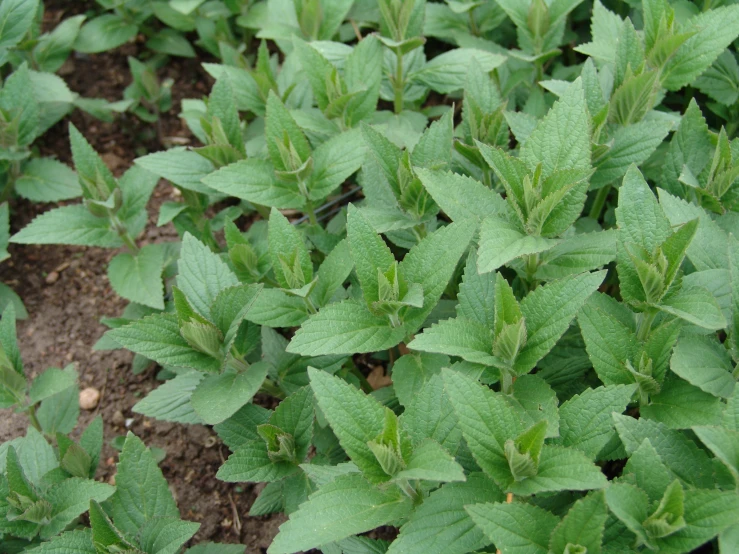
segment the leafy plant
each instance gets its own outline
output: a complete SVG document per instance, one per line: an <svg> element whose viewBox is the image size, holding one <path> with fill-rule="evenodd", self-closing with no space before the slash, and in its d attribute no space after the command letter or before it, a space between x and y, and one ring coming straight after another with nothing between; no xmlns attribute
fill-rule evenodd
<svg viewBox="0 0 739 554"><path fill-rule="evenodd" d="M691 552L700 546L722 554L739 550L738 331L737 155L733 43L739 33L739 8L732 3L602 2L559 1L426 3L420 0L365 2L307 1L288 4L272 1L228 7L240 27L275 42L279 56L262 40L254 59L224 38L216 44L223 63L204 66L216 80L208 99L185 101L182 116L203 145L148 154L117 182L77 131L72 130L73 150L85 204L48 211L12 239L18 242L56 241L129 248L110 263L111 284L132 303L96 346L133 350L135 370L155 361L168 379L134 407L135 412L172 422L211 424L232 453L217 474L227 482L266 483L249 514L288 514L268 552L278 554L320 549L325 554L514 552L520 554ZM163 176L180 190L182 201L163 204L158 223L174 222L182 244L136 246L153 180ZM111 546L146 550L141 536L112 509ZM158 2L156 10L195 14L211 2ZM385 525L390 541L364 535ZM266 410L257 394L273 397ZM131 437L123 450L140 448Z"/></svg>

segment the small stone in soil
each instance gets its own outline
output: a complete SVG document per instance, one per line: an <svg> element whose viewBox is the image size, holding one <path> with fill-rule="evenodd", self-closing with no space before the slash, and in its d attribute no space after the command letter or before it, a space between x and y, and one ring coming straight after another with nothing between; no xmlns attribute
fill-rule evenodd
<svg viewBox="0 0 739 554"><path fill-rule="evenodd" d="M50 285L55 283L58 281L59 277L59 273L56 271L51 271L46 277L45 282Z"/></svg>
<svg viewBox="0 0 739 554"><path fill-rule="evenodd" d="M81 409L88 410L92 410L96 408L99 402L101 394L100 391L93 387L89 387L82 390L79 395L79 404Z"/></svg>
<svg viewBox="0 0 739 554"><path fill-rule="evenodd" d="M112 417L112 423L117 426L123 426L125 422L125 419L123 414L121 410L116 410L118 411L115 411Z"/></svg>

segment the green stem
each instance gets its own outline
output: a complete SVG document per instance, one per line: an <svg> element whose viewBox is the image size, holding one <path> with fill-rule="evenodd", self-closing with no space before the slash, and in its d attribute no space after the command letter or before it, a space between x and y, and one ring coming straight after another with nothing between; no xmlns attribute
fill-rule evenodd
<svg viewBox="0 0 739 554"><path fill-rule="evenodd" d="M469 26L470 24L471 33L475 36L479 36L480 33L478 28L477 23L473 15L474 9L474 8L468 11Z"/></svg>
<svg viewBox="0 0 739 554"><path fill-rule="evenodd" d="M318 311L314 304L309 298L305 297L304 296L303 300L310 314L316 314Z"/></svg>
<svg viewBox="0 0 739 554"><path fill-rule="evenodd" d="M539 264L539 254L530 254L525 257L525 269L527 276L527 281L529 286L529 290L533 290L537 285L537 281L534 277L538 268Z"/></svg>
<svg viewBox="0 0 739 554"><path fill-rule="evenodd" d="M589 217L596 220L600 219L601 212L604 206L610 191L610 185L605 185L599 189L595 197L593 204L589 213Z"/></svg>
<svg viewBox="0 0 739 554"><path fill-rule="evenodd" d="M309 220L312 225L318 225L318 223L312 201L306 197L306 201L304 213L307 213Z"/></svg>
<svg viewBox="0 0 739 554"><path fill-rule="evenodd" d="M32 425L35 429L41 433L43 433L43 430L37 417L36 412L36 405L31 405L28 409L28 414L29 420Z"/></svg>
<svg viewBox="0 0 739 554"><path fill-rule="evenodd" d="M407 479L402 479L397 481L399 488L409 497L413 500L414 504L418 502L420 498L418 491L412 486L410 484Z"/></svg>
<svg viewBox="0 0 739 554"><path fill-rule="evenodd" d="M655 310L650 310L640 314L638 318L637 327L637 339L643 342L647 340L651 331L651 327L653 322L656 317L657 313Z"/></svg>
<svg viewBox="0 0 739 554"><path fill-rule="evenodd" d="M284 399L285 395L281 389L274 383L269 379L265 379L260 388L260 390L269 395L279 399Z"/></svg>
<svg viewBox="0 0 739 554"><path fill-rule="evenodd" d="M393 81L394 91L394 112L399 115L403 109L404 97L403 99L404 91L404 86L405 86L403 74L403 56L400 52L396 52L396 69Z"/></svg>
<svg viewBox="0 0 739 554"><path fill-rule="evenodd" d="M513 394L513 389L514 375L512 370L508 370L500 369L501 387L501 391L505 394Z"/></svg>
<svg viewBox="0 0 739 554"><path fill-rule="evenodd" d="M13 161L10 165L9 170L7 175L7 179L5 184L0 192L0 203L8 200L14 188L15 183L21 172L20 167L20 161Z"/></svg>

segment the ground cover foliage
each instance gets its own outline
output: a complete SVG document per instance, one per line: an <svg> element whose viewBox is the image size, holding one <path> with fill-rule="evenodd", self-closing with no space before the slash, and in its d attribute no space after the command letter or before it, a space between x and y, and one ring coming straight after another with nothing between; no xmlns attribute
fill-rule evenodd
<svg viewBox="0 0 739 554"><path fill-rule="evenodd" d="M13 88L46 68L30 69L44 40L27 43L34 16L23 12L33 2L5 1L0 10L2 52L13 70L0 93L1 132L13 139L4 158L8 196L34 190L82 200L49 210L4 242L122 248L107 268L112 288L131 303L96 345L97 350L129 349L135 372L158 363L163 383L133 408L138 414L179 424L210 424L232 452L217 475L226 482L266 483L249 515L288 514L268 553L282 554L318 549L326 554L505 552L519 554L739 551L739 217L739 66L736 55L739 7L735 2L552 0L430 3L419 0L256 2L99 2L107 11L75 27L66 51L92 52L104 36L110 49L143 32L153 53L151 65L130 61L135 80L122 106L148 121L167 107L169 84L157 81L155 68L164 55L195 55L195 46L218 59L203 66L216 81L208 98L185 100L181 115L203 146L148 153L117 180L87 141L84 129L69 128L75 172L63 196L51 185L18 176L39 161L28 147L39 132L37 104ZM95 422L74 441L76 378L72 369L50 369L27 385L14 336L16 302L8 302L0 324L2 403L29 413L29 433L0 447L0 538L32 552L179 552L197 527L181 519L151 452L132 434L123 442L115 487L94 481L103 429ZM160 177L181 191L181 201L162 204L158 224L173 223L182 241L144 245L145 208ZM236 552L231 545L207 544L187 552ZM275 398L270 410L251 400L259 393Z"/></svg>

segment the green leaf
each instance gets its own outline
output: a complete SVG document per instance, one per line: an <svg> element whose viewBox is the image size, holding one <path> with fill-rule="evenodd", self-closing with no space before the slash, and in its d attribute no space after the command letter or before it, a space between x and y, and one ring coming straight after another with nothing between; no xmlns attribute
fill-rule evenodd
<svg viewBox="0 0 739 554"><path fill-rule="evenodd" d="M263 289L254 301L250 309L245 316L247 320L270 327L295 327L300 325L308 319L308 311L305 301L300 297L289 295L279 289Z"/></svg>
<svg viewBox="0 0 739 554"><path fill-rule="evenodd" d="M462 436L453 409L446 396L443 381L437 372L420 386L418 391L413 395L412 400L405 403L405 409L400 418L401 426L409 435L414 445L426 439L431 439L442 445L449 453L456 454L459 448ZM393 368L393 383L396 391L401 380L398 376L400 359ZM417 360L422 363L423 356L405 356L406 359Z"/></svg>
<svg viewBox="0 0 739 554"><path fill-rule="evenodd" d="M132 409L134 413L138 413L159 420L190 424L202 423L201 419L195 412L190 401L193 392L203 378L203 374L195 370L177 375L174 379L167 381L151 392L142 400L135 404Z"/></svg>
<svg viewBox="0 0 739 554"><path fill-rule="evenodd" d="M468 219L473 219L480 221L491 215L505 213L506 208L504 200L496 193L479 182L469 177L445 171L417 168L415 171L425 188L440 207L453 221Z"/></svg>
<svg viewBox="0 0 739 554"><path fill-rule="evenodd" d="M464 506L467 512L475 523L495 544L503 552L514 554L547 554L550 536L559 522L558 518L551 513L534 505L518 503L511 504L499 503L487 503Z"/></svg>
<svg viewBox="0 0 739 554"><path fill-rule="evenodd" d="M422 66L420 70L409 75L410 79L423 84L441 94L446 94L464 88L470 63L475 60L482 70L487 73L506 62L506 56L472 48L458 48L446 52L437 56Z"/></svg>
<svg viewBox="0 0 739 554"><path fill-rule="evenodd" d="M663 86L669 90L677 90L690 83L711 65L719 55L739 34L739 6L726 6L709 10L690 19L680 32L694 34L680 46L675 54L668 60L663 69L661 78Z"/></svg>
<svg viewBox="0 0 739 554"><path fill-rule="evenodd" d="M76 385L77 378L77 374L72 365L64 370L52 368L46 370L34 380L30 388L29 397L32 403L37 403Z"/></svg>
<svg viewBox="0 0 739 554"><path fill-rule="evenodd" d="M192 348L182 336L180 330L176 315L172 314L154 314L107 332L107 336L125 348L163 365L172 365L178 367L187 367L208 372L220 371L220 362L215 359Z"/></svg>
<svg viewBox="0 0 739 554"><path fill-rule="evenodd" d="M82 204L60 207L50 210L36 217L33 221L20 231L11 237L11 242L23 244L61 244L115 248L123 245L117 233L111 228L107 218L100 218L92 215Z"/></svg>
<svg viewBox="0 0 739 554"><path fill-rule="evenodd" d="M528 372L550 351L569 326L572 320L591 294L597 290L605 277L605 271L586 273L573 277L551 282L537 288L521 301L521 309L526 323L527 335L527 342L515 361L514 368L519 375Z"/></svg>
<svg viewBox="0 0 739 554"><path fill-rule="evenodd" d="M308 367L311 384L318 405L347 454L371 482L387 481L389 477L382 468L367 443L374 440L382 432L386 409L374 399L367 396L348 383L323 371Z"/></svg>
<svg viewBox="0 0 739 554"><path fill-rule="evenodd" d="M278 145L285 145L286 138L298 155L300 163L306 162L311 155L311 149L305 136L281 101L271 90L267 102L267 111L265 129L265 136L272 165L279 171L291 171L297 168L289 167L282 158Z"/></svg>
<svg viewBox="0 0 739 554"><path fill-rule="evenodd" d="M642 522L646 520L649 515L649 499L646 493L637 487L626 483L615 483L605 490L606 501L610 510L631 532L635 534L641 543L646 543L647 539L646 534L642 526Z"/></svg>
<svg viewBox="0 0 739 554"><path fill-rule="evenodd" d="M488 365L496 365L504 363L492 355L493 345L493 334L491 329L477 322L461 318L443 320L425 329L408 344L408 348L428 352L442 353L452 356L457 356L474 363L480 363Z"/></svg>
<svg viewBox="0 0 739 554"><path fill-rule="evenodd" d="M546 116L538 124L521 149L521 159L532 169L541 162L543 169L543 178L557 171L565 169L590 170L590 155L591 151L589 123L582 82L578 77L554 105Z"/></svg>
<svg viewBox="0 0 739 554"><path fill-rule="evenodd" d="M686 429L696 425L716 425L720 423L722 411L720 399L700 389L681 379L667 379L659 393L650 397L650 405L641 407L640 413L642 417L660 422L674 429Z"/></svg>
<svg viewBox="0 0 739 554"><path fill-rule="evenodd" d="M674 479L672 472L665 466L656 450L648 439L644 439L640 446L634 451L623 470L623 475L630 481L632 477L637 486L647 493L651 501L656 502L661 499L667 487Z"/></svg>
<svg viewBox="0 0 739 554"><path fill-rule="evenodd" d="M15 181L15 189L18 194L34 202L55 202L79 197L82 192L77 176L68 166L50 158L34 158L24 165L22 175Z"/></svg>
<svg viewBox="0 0 739 554"><path fill-rule="evenodd" d="M483 220L480 232L480 244L478 254L478 271L484 273L493 271L515 259L527 255L543 252L557 245L559 241L538 236L527 235L520 230L517 225L498 217L493 216Z"/></svg>
<svg viewBox="0 0 739 554"><path fill-rule="evenodd" d="M74 46L75 51L87 53L97 53L107 51L122 45L135 37L138 31L138 25L129 22L122 16L115 14L106 14L88 21L81 29Z"/></svg>
<svg viewBox="0 0 739 554"><path fill-rule="evenodd" d="M111 285L117 294L131 301L160 310L164 309L163 295L164 291L161 276L164 264L164 254L159 245L145 245L136 254L124 253L116 255L111 261L108 267L108 275Z"/></svg>
<svg viewBox="0 0 739 554"><path fill-rule="evenodd" d="M536 279L547 280L558 279L601 268L616 259L616 233L613 229L608 231L587 233L572 236L541 253L539 257L539 265L534 275Z"/></svg>
<svg viewBox="0 0 739 554"><path fill-rule="evenodd" d="M421 285L423 292L423 308L410 309L404 320L408 333L417 331L437 304L454 273L458 262L466 250L476 230L475 221L463 221L450 224L427 236L411 249L399 265L400 274L410 283Z"/></svg>
<svg viewBox="0 0 739 554"><path fill-rule="evenodd" d="M616 430L628 454L634 452L640 446L644 439L649 439L652 445L669 469L684 481L697 487L708 488L713 486L712 467L709 457L690 440L678 431L670 429L663 424L645 419L636 420L628 416L613 413Z"/></svg>
<svg viewBox="0 0 739 554"><path fill-rule="evenodd" d="M179 517L162 517L150 520L140 532L139 545L144 552L153 552L157 554L178 554L181 550L182 545L190 539L197 531L201 524L192 522L179 520Z"/></svg>
<svg viewBox="0 0 739 554"><path fill-rule="evenodd" d="M739 478L739 432L715 426L695 426L692 429L698 437L711 451L729 470L737 481Z"/></svg>
<svg viewBox="0 0 739 554"><path fill-rule="evenodd" d="M346 300L341 302L327 305L307 320L296 333L288 346L287 351L307 356L316 356L326 354L352 354L360 352L372 352L388 349L400 343L406 335L405 327L391 327L387 318L371 314L364 303L351 300Z"/></svg>
<svg viewBox="0 0 739 554"><path fill-rule="evenodd" d="M305 203L305 199L293 184L281 181L276 178L271 164L267 161L250 158L225 166L205 177L202 181L209 187L222 193L261 205L275 207L280 209L301 208Z"/></svg>
<svg viewBox="0 0 739 554"><path fill-rule="evenodd" d="M664 242L671 233L670 222L665 216L655 197L638 169L633 165L627 172L619 189L619 199L616 214L621 240L626 243L633 243L642 247L649 252L654 251L656 247Z"/></svg>
<svg viewBox="0 0 739 554"><path fill-rule="evenodd" d="M504 445L505 441L518 435L522 429L522 425L501 394L481 385L475 380L451 370L442 370L447 394L457 416L460 428L475 459L482 469L502 486L509 477L508 463L504 454Z"/></svg>
<svg viewBox="0 0 739 554"><path fill-rule="evenodd" d="M269 220L269 249L273 270L278 283L285 289L298 289L313 280L313 267L307 248L299 230L294 226L276 209L272 208Z"/></svg>
<svg viewBox="0 0 739 554"><path fill-rule="evenodd" d="M69 531L52 538L48 541L28 548L24 551L29 553L38 554L96 554L97 550L94 545L91 533L89 529L81 529L79 530Z"/></svg>
<svg viewBox="0 0 739 554"><path fill-rule="evenodd" d="M361 211L350 204L347 216L347 236L357 275L361 284L363 296L368 304L377 301L379 297L378 270L384 273L394 264L395 259L389 248L382 239L374 230Z"/></svg>
<svg viewBox="0 0 739 554"><path fill-rule="evenodd" d="M603 492L595 492L577 501L569 510L562 520L553 531L549 545L550 550L556 554L563 554L568 545L578 545L586 548L588 554L600 554L603 535L608 513Z"/></svg>
<svg viewBox="0 0 739 554"><path fill-rule="evenodd" d="M195 411L206 424L214 425L222 422L231 416L252 399L259 389L267 375L269 365L265 362L250 365L248 369L242 373L227 369L223 374L206 376L204 380L198 384L191 397L191 405Z"/></svg>
<svg viewBox="0 0 739 554"><path fill-rule="evenodd" d="M632 359L637 351L637 345L633 315L625 305L619 303L614 299L604 294L597 293L592 295L578 314L578 321L589 357L596 372L601 381L606 385L621 384L628 384L632 382L631 376L625 368L625 362Z"/></svg>
<svg viewBox="0 0 739 554"><path fill-rule="evenodd" d="M210 316L211 306L220 292L224 289L238 284L238 279L223 261L207 247L187 232L183 239L180 253L179 272L177 283L195 309L202 315L206 317Z"/></svg>
<svg viewBox="0 0 739 554"><path fill-rule="evenodd" d="M130 432L126 438L120 457L116 479L116 491L110 501L116 526L129 535L136 537L140 529L155 518L166 517L179 518L179 512L167 484L150 450Z"/></svg>
<svg viewBox="0 0 739 554"><path fill-rule="evenodd" d="M289 521L280 526L280 531L269 548L269 554L287 554L316 547L373 529L406 516L411 511L411 500L395 488L381 490L368 483L361 475L349 474L337 478L317 491L291 515Z"/></svg>
<svg viewBox="0 0 739 554"><path fill-rule="evenodd" d="M342 184L355 172L361 167L364 157L364 145L360 132L356 130L350 130L333 137L317 147L313 153L313 170L308 187L310 200L322 200Z"/></svg>
<svg viewBox="0 0 739 554"><path fill-rule="evenodd" d="M297 466L293 463L285 461L274 461L270 458L266 442L261 437L256 440L249 441L238 447L221 467L217 474L218 479L229 482L277 482L294 473L298 470Z"/></svg>
<svg viewBox="0 0 739 554"><path fill-rule="evenodd" d="M719 306L714 297L707 289L697 286L684 287L676 293L664 298L658 306L660 310L676 316L697 326L712 330L723 329L728 324Z"/></svg>
<svg viewBox="0 0 739 554"><path fill-rule="evenodd" d="M88 510L91 500L101 502L109 498L114 493L115 488L105 483L101 483L88 479L83 479L76 477L72 477L52 486L46 494L46 498L53 507L49 523L42 528L41 534L42 538L49 538L61 532L77 517Z"/></svg>
<svg viewBox="0 0 739 554"><path fill-rule="evenodd" d="M494 291L497 276L491 273L485 274L478 274L476 253L469 253L462 279L459 285L459 291L457 296L458 302L456 310L459 317L474 321L491 329L494 327L495 318Z"/></svg>
<svg viewBox="0 0 739 554"><path fill-rule="evenodd" d="M181 148L175 148L164 151L152 153L134 160L137 165L159 176L168 180L174 184L185 189L212 195L214 189L204 186L201 180L213 173L215 168L212 163L195 152Z"/></svg>
<svg viewBox="0 0 739 554"><path fill-rule="evenodd" d="M489 540L475 524L465 510L465 506L491 500L503 501L503 494L496 485L481 473L471 473L465 483L454 483L446 485L435 491L418 507L414 511L408 522L401 527L399 535L391 544L387 554L462 554L482 548L488 544Z"/></svg>
<svg viewBox="0 0 739 554"><path fill-rule="evenodd" d="M594 459L614 434L613 420L611 416L612 412L621 413L626 409L636 388L635 385L612 385L593 389L588 389L563 403L559 409L561 445L577 449L586 454L589 458Z"/></svg>
<svg viewBox="0 0 739 554"><path fill-rule="evenodd" d="M413 452L407 463L406 467L395 476L395 480L406 479L419 479L442 482L462 481L466 480L463 468L454 459L437 441L426 439L414 447Z"/></svg>
<svg viewBox="0 0 739 554"><path fill-rule="evenodd" d="M5 49L10 48L16 45L30 29L38 8L38 0L9 0L0 7L0 49Z"/></svg>

